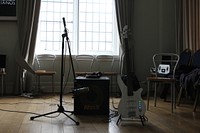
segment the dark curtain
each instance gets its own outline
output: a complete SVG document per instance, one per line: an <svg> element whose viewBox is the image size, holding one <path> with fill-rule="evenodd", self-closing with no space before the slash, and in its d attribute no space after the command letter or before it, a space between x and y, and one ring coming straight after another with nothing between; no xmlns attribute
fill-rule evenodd
<svg viewBox="0 0 200 133"><path fill-rule="evenodd" d="M115 0L116 16L117 19L118 29L120 37L120 43L121 51L120 58L121 56L120 65L120 74L124 73L126 70L125 64L126 66L125 47L125 43L124 39L123 30L125 26L128 26L127 32L128 36L128 41L129 53L129 57L132 57L133 49L133 36L132 32L133 24L133 16L134 0ZM129 65L131 65L131 70L132 68L133 70L134 63L133 65L133 60L130 60Z"/></svg>
<svg viewBox="0 0 200 133"><path fill-rule="evenodd" d="M19 43L17 47L16 45L16 58L19 57L23 57L23 58L28 64L32 65L33 61L35 46L38 23L40 7L41 0L18 0L17 3L17 17L18 29L18 33ZM20 81L23 77L23 69L25 69L26 68L18 67L16 79L16 93L21 87L21 81ZM26 88L29 88L31 83L30 82L31 77L27 75L26 80Z"/></svg>

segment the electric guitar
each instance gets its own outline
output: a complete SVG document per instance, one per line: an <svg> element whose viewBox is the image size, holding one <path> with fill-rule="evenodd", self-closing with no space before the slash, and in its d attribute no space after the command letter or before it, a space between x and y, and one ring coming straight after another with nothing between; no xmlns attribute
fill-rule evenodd
<svg viewBox="0 0 200 133"><path fill-rule="evenodd" d="M118 111L122 118L130 118L144 116L144 115L146 111L146 107L145 103L141 97L141 94L143 90L143 88L139 88L137 91L133 91L133 95L131 96L126 95L128 94L127 87L122 80L120 75L118 75L117 80L118 84L122 94L122 97L119 103L118 107Z"/></svg>
<svg viewBox="0 0 200 133"><path fill-rule="evenodd" d="M129 54L128 41L128 25L125 25L123 29L123 39L125 47L125 57L126 61L127 77L127 81L125 86L125 84L122 80L120 75L118 75L117 80L119 87L121 91L122 95L120 102L119 101L118 111L120 115L119 119L120 118L127 118L140 117L141 119L141 121L143 121L142 118L144 118L144 115L146 111L146 106L144 102L141 97L141 94L143 90L144 89L140 88L139 89L134 86L133 85L133 80L131 79L133 76L131 70Z"/></svg>

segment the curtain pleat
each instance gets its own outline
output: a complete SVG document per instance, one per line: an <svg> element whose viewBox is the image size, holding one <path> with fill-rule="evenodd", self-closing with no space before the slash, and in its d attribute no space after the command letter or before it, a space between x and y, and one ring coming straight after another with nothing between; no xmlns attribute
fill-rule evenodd
<svg viewBox="0 0 200 133"><path fill-rule="evenodd" d="M179 51L179 53L185 49L187 48L192 50L195 51L199 49L200 49L200 32L199 34L200 30L199 22L200 24L199 15L200 9L199 0L176 0L177 26L177 47Z"/></svg>
<svg viewBox="0 0 200 133"><path fill-rule="evenodd" d="M36 38L37 29L39 14L41 0L19 0L17 4L17 13L18 33L19 43L16 49L16 50L20 50L15 52L18 54L21 54L15 57L22 56L27 63L32 65L34 54L34 53ZM23 75L23 68L19 67L18 66L17 74L16 78L15 93L18 93L19 89L21 88ZM28 75L26 81L26 88L30 88L30 78Z"/></svg>

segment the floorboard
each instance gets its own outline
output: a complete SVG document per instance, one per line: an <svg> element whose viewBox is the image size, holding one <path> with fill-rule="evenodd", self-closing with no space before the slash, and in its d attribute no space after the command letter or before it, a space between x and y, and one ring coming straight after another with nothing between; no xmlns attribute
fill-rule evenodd
<svg viewBox="0 0 200 133"><path fill-rule="evenodd" d="M157 103L157 107L153 107L153 100L150 100L150 109L145 114L148 120L143 127L140 120L125 121L120 121L119 125L115 125L118 119L118 116L114 117L117 111L117 106L120 100L119 98L110 98L110 117L106 116L90 115L72 115L68 113L72 118L78 121L81 125L77 125L67 117L63 114L56 113L46 117L35 118L34 120L30 120L30 117L40 114L46 113L57 110L60 103L59 99L59 95L43 95L32 98L20 97L21 96L11 97L6 96L4 97L0 97L0 133L130 133L134 132L147 133L196 133L200 132L200 110L197 106L197 112L192 112L192 104L188 103L183 103L175 109L174 113L171 113L171 104L169 101L165 102L159 98ZM73 111L73 99L72 95L64 95L62 104L66 110Z"/></svg>

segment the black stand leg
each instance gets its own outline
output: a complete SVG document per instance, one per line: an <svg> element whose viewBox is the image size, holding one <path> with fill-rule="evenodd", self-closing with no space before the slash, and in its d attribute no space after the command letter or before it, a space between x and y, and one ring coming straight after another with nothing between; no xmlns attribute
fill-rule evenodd
<svg viewBox="0 0 200 133"><path fill-rule="evenodd" d="M139 116L142 124L144 127L144 123L146 120L145 116L140 116L142 115ZM118 125L120 120L122 119L121 116L120 114L116 123L116 125Z"/></svg>
<svg viewBox="0 0 200 133"><path fill-rule="evenodd" d="M144 127L144 119L145 121L144 116L140 116L142 115L139 116L142 124Z"/></svg>
<svg viewBox="0 0 200 133"><path fill-rule="evenodd" d="M77 124L75 125L79 125L79 122L76 121L71 117L64 112L72 113L73 115L73 111L68 111L64 110L63 106L59 106L58 104L58 110L56 111L54 111L47 113L36 116L30 117L30 120L34 120L36 118L45 116L50 115L56 113L62 113L68 117L69 118Z"/></svg>
<svg viewBox="0 0 200 133"><path fill-rule="evenodd" d="M121 115L119 115L118 119L116 124L118 125L120 120L121 120Z"/></svg>
<svg viewBox="0 0 200 133"><path fill-rule="evenodd" d="M73 64L72 59L71 51L69 43L68 39L69 40L66 27L65 18L63 18L64 29L65 33L63 34L62 35L62 50L61 65L61 80L60 84L61 82L60 89L60 105L58 105L58 107L57 111L55 111L43 114L36 116L30 117L30 120L34 120L36 118L40 117L45 116L56 113L62 113L68 117L69 118L77 124L75 125L79 125L79 122L75 121L73 118L66 114L66 112L72 113L72 114L75 112L71 111L66 111L62 105L63 89L63 83L64 69L63 71L64 63L64 40L65 36L68 44L68 46L70 59L73 72L74 80L75 78L75 73Z"/></svg>

